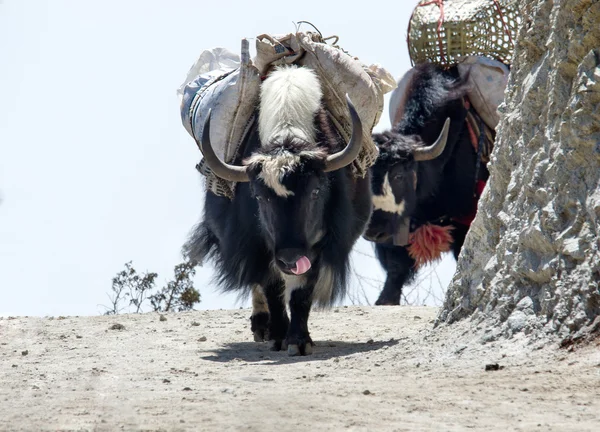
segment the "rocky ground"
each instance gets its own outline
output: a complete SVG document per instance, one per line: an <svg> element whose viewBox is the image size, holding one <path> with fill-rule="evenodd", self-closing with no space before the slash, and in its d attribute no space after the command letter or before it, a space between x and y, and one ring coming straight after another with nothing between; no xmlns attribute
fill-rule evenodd
<svg viewBox="0 0 600 432"><path fill-rule="evenodd" d="M328 312L314 312L311 317L311 333L317 344L313 357L288 357L286 353L268 351L267 343L254 343L249 328L249 310L207 311L166 315L163 320L156 314L86 317L25 318L0 318L0 431L81 430L110 431L119 430L173 431L196 430L245 430L250 431L321 430L457 431L461 430L600 431L600 346L597 342L561 350L556 341L532 340L521 333L509 340L498 340L464 322L433 331L436 309L423 307L341 307Z"/></svg>

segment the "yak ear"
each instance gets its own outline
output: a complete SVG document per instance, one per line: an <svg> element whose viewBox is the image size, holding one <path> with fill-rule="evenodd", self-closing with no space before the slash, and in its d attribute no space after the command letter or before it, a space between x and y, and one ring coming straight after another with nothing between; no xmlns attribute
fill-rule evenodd
<svg viewBox="0 0 600 432"><path fill-rule="evenodd" d="M390 130L380 133L374 133L371 135L374 142L377 147L381 150L386 150L392 147L397 143L401 141L402 137L400 134L392 130Z"/></svg>
<svg viewBox="0 0 600 432"><path fill-rule="evenodd" d="M379 148L379 145L384 144L389 141L389 140L386 133L372 133L371 136L377 147L378 146Z"/></svg>

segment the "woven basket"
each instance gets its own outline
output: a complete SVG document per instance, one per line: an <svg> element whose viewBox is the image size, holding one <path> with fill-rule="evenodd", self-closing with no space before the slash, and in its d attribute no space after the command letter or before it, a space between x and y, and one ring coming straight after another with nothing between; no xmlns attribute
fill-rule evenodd
<svg viewBox="0 0 600 432"><path fill-rule="evenodd" d="M421 0L414 10L408 25L407 40L412 65L428 62L438 64L444 67L450 67L460 62L462 56L485 56L502 62L507 65L511 65L519 20L518 0Z"/></svg>

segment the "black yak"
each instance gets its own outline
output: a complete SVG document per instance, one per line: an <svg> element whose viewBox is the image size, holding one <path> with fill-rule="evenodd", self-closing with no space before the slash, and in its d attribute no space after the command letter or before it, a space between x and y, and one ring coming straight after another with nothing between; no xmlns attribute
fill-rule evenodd
<svg viewBox="0 0 600 432"><path fill-rule="evenodd" d="M251 321L256 340L268 334L274 351L287 348L289 355L311 355L313 345L308 328L308 318L312 303L327 307L345 294L350 250L365 230L371 213L370 173L356 178L349 165L357 158L362 145L363 136L361 121L349 98L347 102L352 121L352 135L348 144L341 138L325 111L320 83L315 73L308 68L293 66L275 68L262 83L257 123L250 132L242 154L229 165L216 156L209 139L210 114L206 120L201 146L207 164L218 177L237 182L233 200L207 191L203 219L193 232L185 247L186 255L200 263L206 258L213 259L222 289L246 293L252 290L254 310ZM286 303L290 310L290 320L287 315Z"/></svg>
<svg viewBox="0 0 600 432"><path fill-rule="evenodd" d="M419 257L419 251L440 252L451 251L457 259L477 207L477 200L489 175L486 166L478 161L479 141L473 129L466 121L469 110L466 95L468 78L460 78L455 68L444 70L432 64L417 65L407 91L402 118L390 131L372 135L381 153L372 169L373 214L364 237L376 243L376 256L387 274L385 285L376 302L377 305L399 305L403 286L412 281L418 268L425 260ZM424 237L414 235L425 232ZM418 242L433 243L423 245Z"/></svg>

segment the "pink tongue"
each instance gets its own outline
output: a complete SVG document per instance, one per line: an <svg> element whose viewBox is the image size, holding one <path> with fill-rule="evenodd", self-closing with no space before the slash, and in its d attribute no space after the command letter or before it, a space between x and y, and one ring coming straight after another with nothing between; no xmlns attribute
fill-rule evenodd
<svg viewBox="0 0 600 432"><path fill-rule="evenodd" d="M299 275L306 273L311 267L311 263L309 259L305 256L302 256L302 257L298 259L296 263L296 267L293 269L291 269L292 273Z"/></svg>

